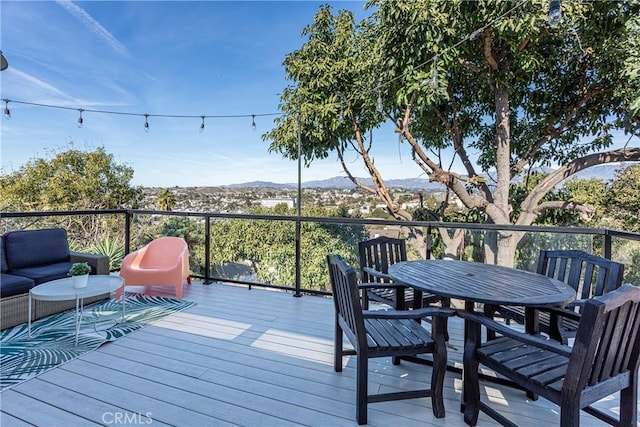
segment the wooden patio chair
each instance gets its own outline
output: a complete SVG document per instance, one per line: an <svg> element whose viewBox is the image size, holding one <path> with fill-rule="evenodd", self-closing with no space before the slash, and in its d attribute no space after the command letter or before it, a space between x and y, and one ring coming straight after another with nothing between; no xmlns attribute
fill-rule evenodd
<svg viewBox="0 0 640 427"><path fill-rule="evenodd" d="M407 261L406 240L382 236L359 243L359 250L363 306L367 310L370 299L390 306L398 310L406 310L414 307L414 290L410 287L394 282L388 274L389 266L401 261ZM449 301L433 294L423 294L421 308L441 301L443 306L449 306Z"/></svg>
<svg viewBox="0 0 640 427"><path fill-rule="evenodd" d="M468 334L464 357L464 391L466 398L464 405L464 421L471 426L476 425L479 409L506 427L515 425L480 400L478 370L480 363L526 389L540 395L560 406L560 425L564 427L579 426L581 409L608 424L631 427L637 425L638 383L638 370L640 358L640 287L625 285L603 296L587 300L584 304L573 348L563 345L554 340L515 331L502 323L498 323L478 313L458 312L466 320ZM595 402L618 391L620 392L620 420L591 406ZM503 335L493 340L479 344L481 326Z"/></svg>
<svg viewBox="0 0 640 427"><path fill-rule="evenodd" d="M552 308L546 307L535 312L536 318L525 319L525 307L508 306L496 307L485 307L485 315L495 310L508 321L513 320L519 323L532 322L528 329L534 332L542 332L562 343L567 344L569 338L574 337L577 329L581 306L590 298L603 295L620 287L623 280L624 265L614 261L578 250L542 250L539 256L536 272L564 282L576 290L576 300L565 307Z"/></svg>
<svg viewBox="0 0 640 427"><path fill-rule="evenodd" d="M435 307L416 310L392 311L363 311L361 303L355 270L348 266L340 255L330 254L327 259L335 309L334 366L335 372L341 372L343 357L349 355L356 355L356 419L359 424L367 424L367 405L371 403L414 398L431 397L433 413L438 418L444 417L443 385L447 364L447 353L444 336L447 318L456 312L450 308ZM368 394L368 358L413 356L430 352L433 356L433 366L430 389L404 391L379 394ZM427 317L431 317L431 333L415 320ZM345 334L354 349L344 349L343 341Z"/></svg>

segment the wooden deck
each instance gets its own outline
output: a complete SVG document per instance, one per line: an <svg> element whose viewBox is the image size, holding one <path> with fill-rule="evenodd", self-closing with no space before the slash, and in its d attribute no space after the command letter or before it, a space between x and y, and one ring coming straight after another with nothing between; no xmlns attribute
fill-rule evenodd
<svg viewBox="0 0 640 427"><path fill-rule="evenodd" d="M332 368L333 304L330 298L306 296L296 298L286 293L218 284L204 285L196 282L185 290L184 299L196 302L195 306L138 331L1 393L0 425L4 427L29 425L46 426L130 425L221 426L227 425L254 426L355 426L355 360L346 360L343 373L335 373ZM459 409L461 380L456 372L448 372L445 384L446 418L434 419L428 399L369 404L369 426L465 426ZM523 392L508 387L483 384L482 393L490 396L491 404L518 425L559 425L558 407L544 400L529 401ZM377 359L370 362L370 388L389 390L412 386L429 380L430 367L406 362L394 367L389 360ZM459 364L462 332L460 319L454 318L450 324L451 342L449 361ZM586 413L582 419L582 426L603 425ZM617 410L618 400L616 395L599 405ZM478 426L497 425L481 412Z"/></svg>

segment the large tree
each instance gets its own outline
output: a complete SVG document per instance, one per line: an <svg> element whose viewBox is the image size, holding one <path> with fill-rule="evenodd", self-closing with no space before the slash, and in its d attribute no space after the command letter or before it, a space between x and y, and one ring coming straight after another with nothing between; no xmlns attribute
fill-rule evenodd
<svg viewBox="0 0 640 427"><path fill-rule="evenodd" d="M117 163L112 154L107 153L102 146L88 152L71 147L67 150L56 152L49 158L34 158L14 172L0 175L0 186L2 190L0 197L0 211L24 211L112 209L137 207L141 199L141 189L131 185L134 170L126 165Z"/></svg>
<svg viewBox="0 0 640 427"><path fill-rule="evenodd" d="M559 182L586 168L608 162L640 160L640 149L629 147L608 150L617 131L637 132L638 120L628 120L634 92L627 53L630 46L637 46L638 35L628 21L640 13L640 1L594 2L562 1L562 21L552 28L548 23L548 1L456 0L425 0L406 2L372 1L367 5L375 9L369 19L357 24L351 12L342 10L334 16L329 6L321 7L312 23L302 31L308 39L302 47L287 56L284 63L290 82L281 95L282 116L265 138L271 141L270 149L296 159L298 119L302 130L302 152L306 163L335 151L341 161L350 150L358 154L373 179L373 187L358 181L343 160L344 171L359 187L378 196L397 219L412 219L411 213L403 211L394 199L374 161L377 144L397 144L397 137L410 147L412 159L433 180L446 185L468 208L484 212L487 223L530 225L551 209L568 209L587 214L590 208L581 204L545 198ZM485 261L512 266L520 233L506 232L498 234L488 233L485 240ZM514 206L509 192L512 180L539 167L561 165L536 185ZM398 136L387 135L373 142L370 130L391 122ZM451 167L455 159L462 164L465 173L455 173Z"/></svg>
<svg viewBox="0 0 640 427"><path fill-rule="evenodd" d="M72 147L66 150L55 152L49 158L34 158L13 173L0 175L0 211L20 211L24 212L58 210L99 210L129 208L137 208L142 196L141 188L132 186L133 169L126 165L117 163L112 154L107 153L102 147L87 151L79 150ZM39 226L62 226L68 230L73 249L86 249L94 244L112 246L109 241L121 235L122 225L116 217L91 215L84 217L57 217L28 219L15 221L37 222ZM18 224L13 227L26 227L28 224Z"/></svg>

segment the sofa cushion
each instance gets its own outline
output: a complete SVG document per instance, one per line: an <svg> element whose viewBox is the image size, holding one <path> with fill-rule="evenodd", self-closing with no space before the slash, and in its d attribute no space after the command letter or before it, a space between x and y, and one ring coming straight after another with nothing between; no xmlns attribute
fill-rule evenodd
<svg viewBox="0 0 640 427"><path fill-rule="evenodd" d="M3 298L27 293L30 289L34 287L35 283L33 280L26 277L18 276L7 274L0 274L0 297Z"/></svg>
<svg viewBox="0 0 640 427"><path fill-rule="evenodd" d="M13 274L16 270L30 267L67 262L70 260L70 252L67 240L67 235L65 230L60 228L51 228L48 229L12 231L4 234L4 246L6 253L6 259L9 271Z"/></svg>
<svg viewBox="0 0 640 427"><path fill-rule="evenodd" d="M6 273L8 269L8 265L7 264L5 251L3 243L2 236L0 236L0 273Z"/></svg>
<svg viewBox="0 0 640 427"><path fill-rule="evenodd" d="M53 264L33 267L27 267L15 270L11 270L11 274L22 276L32 279L38 285L45 282L62 278L69 277L68 272L72 265L71 261Z"/></svg>

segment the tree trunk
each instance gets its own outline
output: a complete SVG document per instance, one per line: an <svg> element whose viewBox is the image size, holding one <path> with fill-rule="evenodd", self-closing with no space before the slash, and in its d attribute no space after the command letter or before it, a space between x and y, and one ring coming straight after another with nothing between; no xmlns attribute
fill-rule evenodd
<svg viewBox="0 0 640 427"><path fill-rule="evenodd" d="M464 233L464 229L455 229L452 237L447 228L441 227L438 229L443 240L445 246L444 257L446 259L455 259L459 258L458 254Z"/></svg>
<svg viewBox="0 0 640 427"><path fill-rule="evenodd" d="M510 216L509 191L511 176L511 169L510 158L511 154L510 141L510 120L509 95L507 90L498 79L495 84L494 89L495 93L494 97L496 116L496 124L494 146L496 173L496 188L493 194L493 207L486 210L493 224L510 224ZM505 236L504 232L487 232L485 247L487 251L485 262L499 265L514 266L515 249L517 242L513 243L513 239L509 235ZM508 61L504 60L500 62L500 71L504 73L508 66Z"/></svg>
<svg viewBox="0 0 640 427"><path fill-rule="evenodd" d="M499 235L497 245L498 249L497 258L497 264L502 266L511 267L515 267L515 256L518 243L524 235L524 232L518 232L510 231L508 232L499 232Z"/></svg>

